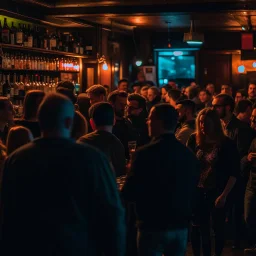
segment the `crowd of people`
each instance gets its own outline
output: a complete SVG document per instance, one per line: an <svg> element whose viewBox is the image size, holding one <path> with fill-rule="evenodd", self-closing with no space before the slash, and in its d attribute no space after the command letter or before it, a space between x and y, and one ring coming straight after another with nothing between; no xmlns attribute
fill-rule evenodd
<svg viewBox="0 0 256 256"><path fill-rule="evenodd" d="M115 90L108 92L102 85L94 85L75 97L73 84L69 82L59 82L56 93L45 95L42 91L32 90L25 95L23 119L15 120L12 104L8 98L0 97L0 251L2 256L13 256L18 254L44 256L78 256L82 255L129 256L184 256L190 241L194 256L222 255L227 237L226 229L230 223L232 230L233 249L241 248L246 241L247 253L256 249L256 83L249 84L248 91L240 90L233 92L231 86L223 85L218 95L213 84L208 84L202 89L195 83L180 89L173 80L160 89L151 82L137 82L130 88L128 80L122 79ZM215 241L213 250L211 244L213 236Z"/></svg>

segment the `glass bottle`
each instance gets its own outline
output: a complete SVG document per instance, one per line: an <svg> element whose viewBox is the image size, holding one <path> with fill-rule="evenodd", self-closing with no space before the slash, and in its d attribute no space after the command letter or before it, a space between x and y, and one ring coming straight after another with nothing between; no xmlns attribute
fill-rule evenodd
<svg viewBox="0 0 256 256"><path fill-rule="evenodd" d="M33 32L29 24L28 27L28 34L27 32L28 36L28 41L27 46L29 47L33 47Z"/></svg>
<svg viewBox="0 0 256 256"><path fill-rule="evenodd" d="M0 19L0 43L2 43L2 35L1 37L2 33L2 24Z"/></svg>
<svg viewBox="0 0 256 256"><path fill-rule="evenodd" d="M18 96L19 94L19 89L17 79L16 73L14 73L13 80L14 95L14 96Z"/></svg>
<svg viewBox="0 0 256 256"><path fill-rule="evenodd" d="M34 30L33 43L33 47L36 48L40 48L40 42L39 31L38 26L35 26Z"/></svg>
<svg viewBox="0 0 256 256"><path fill-rule="evenodd" d="M19 45L23 46L24 42L24 34L21 24L19 24L19 27L16 33L16 44Z"/></svg>
<svg viewBox="0 0 256 256"><path fill-rule="evenodd" d="M2 30L2 36L1 34L2 39L2 43L9 44L10 42L10 28L8 26L7 22L7 18L4 18L4 24Z"/></svg>
<svg viewBox="0 0 256 256"><path fill-rule="evenodd" d="M9 54L8 53L7 62L7 69L11 69L12 67L11 62L11 58Z"/></svg>
<svg viewBox="0 0 256 256"><path fill-rule="evenodd" d="M56 34L54 33L52 33L50 40L50 50L56 50L57 44Z"/></svg>
<svg viewBox="0 0 256 256"><path fill-rule="evenodd" d="M19 68L19 55L16 55L15 58L15 69L18 70Z"/></svg>
<svg viewBox="0 0 256 256"><path fill-rule="evenodd" d="M16 74L14 74L11 80L10 83L10 98L13 99L14 95L14 75L16 76Z"/></svg>
<svg viewBox="0 0 256 256"><path fill-rule="evenodd" d="M26 26L27 25L23 24L23 28L24 38L24 46L27 47L28 47L28 32L26 28Z"/></svg>
<svg viewBox="0 0 256 256"><path fill-rule="evenodd" d="M11 68L14 69L15 69L15 60L14 55L11 55Z"/></svg>
<svg viewBox="0 0 256 256"><path fill-rule="evenodd" d="M10 32L10 43L13 45L15 45L16 41L16 32L17 30L15 26L14 27L14 22L12 22L12 24Z"/></svg>
<svg viewBox="0 0 256 256"><path fill-rule="evenodd" d="M60 69L60 63L58 58L57 57L55 61L56 63L56 69L54 70L59 71Z"/></svg>
<svg viewBox="0 0 256 256"><path fill-rule="evenodd" d="M47 29L44 36L44 47L43 48L47 50L49 50L49 33Z"/></svg>

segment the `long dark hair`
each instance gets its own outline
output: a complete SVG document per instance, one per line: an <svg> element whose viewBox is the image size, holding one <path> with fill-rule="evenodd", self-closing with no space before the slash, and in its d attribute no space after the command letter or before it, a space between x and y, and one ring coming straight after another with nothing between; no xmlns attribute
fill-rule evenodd
<svg viewBox="0 0 256 256"><path fill-rule="evenodd" d="M201 116L205 116L205 120L208 119L210 119L211 120L214 127L213 128L213 133L207 135L211 140L215 142L219 145L224 140L225 136L224 130L217 112L214 109L210 108L204 108L206 109L201 110L198 115L196 121L196 139L197 145L199 145L201 147L205 146L206 135L202 133L201 129L200 128L200 118Z"/></svg>
<svg viewBox="0 0 256 256"><path fill-rule="evenodd" d="M23 118L23 119L28 120L29 120L33 119L37 117L37 113L39 106L41 103L45 95L45 93L39 90L32 90L28 92L27 93L24 100L24 108L23 113L24 111Z"/></svg>

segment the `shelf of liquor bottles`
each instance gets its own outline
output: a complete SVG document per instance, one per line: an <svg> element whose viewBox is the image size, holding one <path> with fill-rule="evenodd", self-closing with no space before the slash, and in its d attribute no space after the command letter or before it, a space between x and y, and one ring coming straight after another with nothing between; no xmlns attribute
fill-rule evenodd
<svg viewBox="0 0 256 256"><path fill-rule="evenodd" d="M10 72L21 73L79 73L79 71L68 71L62 70L58 71L54 70L40 70L24 69L6 69L0 68L0 72L4 72L6 73Z"/></svg>
<svg viewBox="0 0 256 256"><path fill-rule="evenodd" d="M12 71L20 70L50 72L80 72L80 67L79 62L77 58L66 58L68 57L62 58L56 58L50 55L40 55L40 56L33 54L33 55L20 52L5 52L0 55L0 69Z"/></svg>
<svg viewBox="0 0 256 256"><path fill-rule="evenodd" d="M31 47L23 46L12 44L6 44L0 43L0 48L5 49L13 50L18 51L22 51L38 53L42 54L57 55L68 57L79 58L89 58L89 56L87 55L82 55L80 54L63 51L53 50L48 49Z"/></svg>

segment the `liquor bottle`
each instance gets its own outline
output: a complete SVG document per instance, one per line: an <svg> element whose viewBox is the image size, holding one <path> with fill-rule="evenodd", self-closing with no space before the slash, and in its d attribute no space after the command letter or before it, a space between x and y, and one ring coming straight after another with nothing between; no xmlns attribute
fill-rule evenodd
<svg viewBox="0 0 256 256"><path fill-rule="evenodd" d="M45 70L48 70L46 71L51 70L52 70L51 67L50 63L51 61L50 62L48 58L44 61L46 62L45 66Z"/></svg>
<svg viewBox="0 0 256 256"><path fill-rule="evenodd" d="M27 47L28 47L28 32L26 28L26 26L27 25L23 24L23 28L24 38L24 46Z"/></svg>
<svg viewBox="0 0 256 256"><path fill-rule="evenodd" d="M31 47L33 47L33 32L29 24L28 26L28 45L26 46Z"/></svg>
<svg viewBox="0 0 256 256"><path fill-rule="evenodd" d="M56 71L59 71L60 69L60 63L58 58L56 58Z"/></svg>
<svg viewBox="0 0 256 256"><path fill-rule="evenodd" d="M66 52L69 52L69 42L70 38L68 33L66 36L64 47L64 51Z"/></svg>
<svg viewBox="0 0 256 256"><path fill-rule="evenodd" d="M60 51L64 51L63 46L63 44L60 32L58 32L56 37L57 45L56 50Z"/></svg>
<svg viewBox="0 0 256 256"><path fill-rule="evenodd" d="M19 69L23 70L24 68L24 64L23 66L24 62L24 58L22 54L21 53L19 64ZM21 81L21 80L20 79L20 81Z"/></svg>
<svg viewBox="0 0 256 256"><path fill-rule="evenodd" d="M14 69L15 69L15 60L14 55L11 55L11 68Z"/></svg>
<svg viewBox="0 0 256 256"><path fill-rule="evenodd" d="M4 18L4 24L2 30L2 43L9 44L10 42L10 30L7 23L7 18Z"/></svg>
<svg viewBox="0 0 256 256"><path fill-rule="evenodd" d="M7 69L11 69L12 68L11 63L11 59L9 53L7 56Z"/></svg>
<svg viewBox="0 0 256 256"><path fill-rule="evenodd" d="M46 30L44 37L44 44L43 48L47 50L49 49L49 37L48 30Z"/></svg>
<svg viewBox="0 0 256 256"><path fill-rule="evenodd" d="M56 50L57 45L57 41L55 33L52 33L50 40L50 50Z"/></svg>
<svg viewBox="0 0 256 256"><path fill-rule="evenodd" d="M4 84L3 85L3 96L6 97L10 98L10 82L9 84L10 79L10 75L7 75L6 78L6 80Z"/></svg>
<svg viewBox="0 0 256 256"><path fill-rule="evenodd" d="M12 22L12 24L10 32L10 43L13 45L15 45L16 41L16 32L17 30L15 26L14 27L14 22Z"/></svg>
<svg viewBox="0 0 256 256"><path fill-rule="evenodd" d="M20 57L21 56L17 55L15 57L15 68L16 70L19 69L19 65Z"/></svg>
<svg viewBox="0 0 256 256"><path fill-rule="evenodd" d="M34 30L33 45L34 48L40 48L40 39L38 26L35 26Z"/></svg>
<svg viewBox="0 0 256 256"><path fill-rule="evenodd" d="M10 82L10 98L12 99L14 96L14 75L16 74L14 74Z"/></svg>
<svg viewBox="0 0 256 256"><path fill-rule="evenodd" d="M19 45L23 46L24 42L24 34L21 24L19 24L19 28L16 33L16 44Z"/></svg>
<svg viewBox="0 0 256 256"><path fill-rule="evenodd" d="M84 55L84 48L82 38L80 38L80 46L79 53L80 55Z"/></svg>
<svg viewBox="0 0 256 256"><path fill-rule="evenodd" d="M0 96L2 96L3 90L3 75L4 74L0 73Z"/></svg>
<svg viewBox="0 0 256 256"><path fill-rule="evenodd" d="M24 82L23 77L23 75L20 75L20 79L18 80L20 80L19 87L19 96L25 96L25 91L24 84L23 80Z"/></svg>
<svg viewBox="0 0 256 256"><path fill-rule="evenodd" d="M17 78L16 74L14 72L13 81L14 95L14 96L18 96L19 94L19 89L18 85Z"/></svg>
<svg viewBox="0 0 256 256"><path fill-rule="evenodd" d="M0 19L0 43L2 43L2 24Z"/></svg>
<svg viewBox="0 0 256 256"><path fill-rule="evenodd" d="M59 62L59 71L63 71L64 69L64 60L62 57Z"/></svg>

